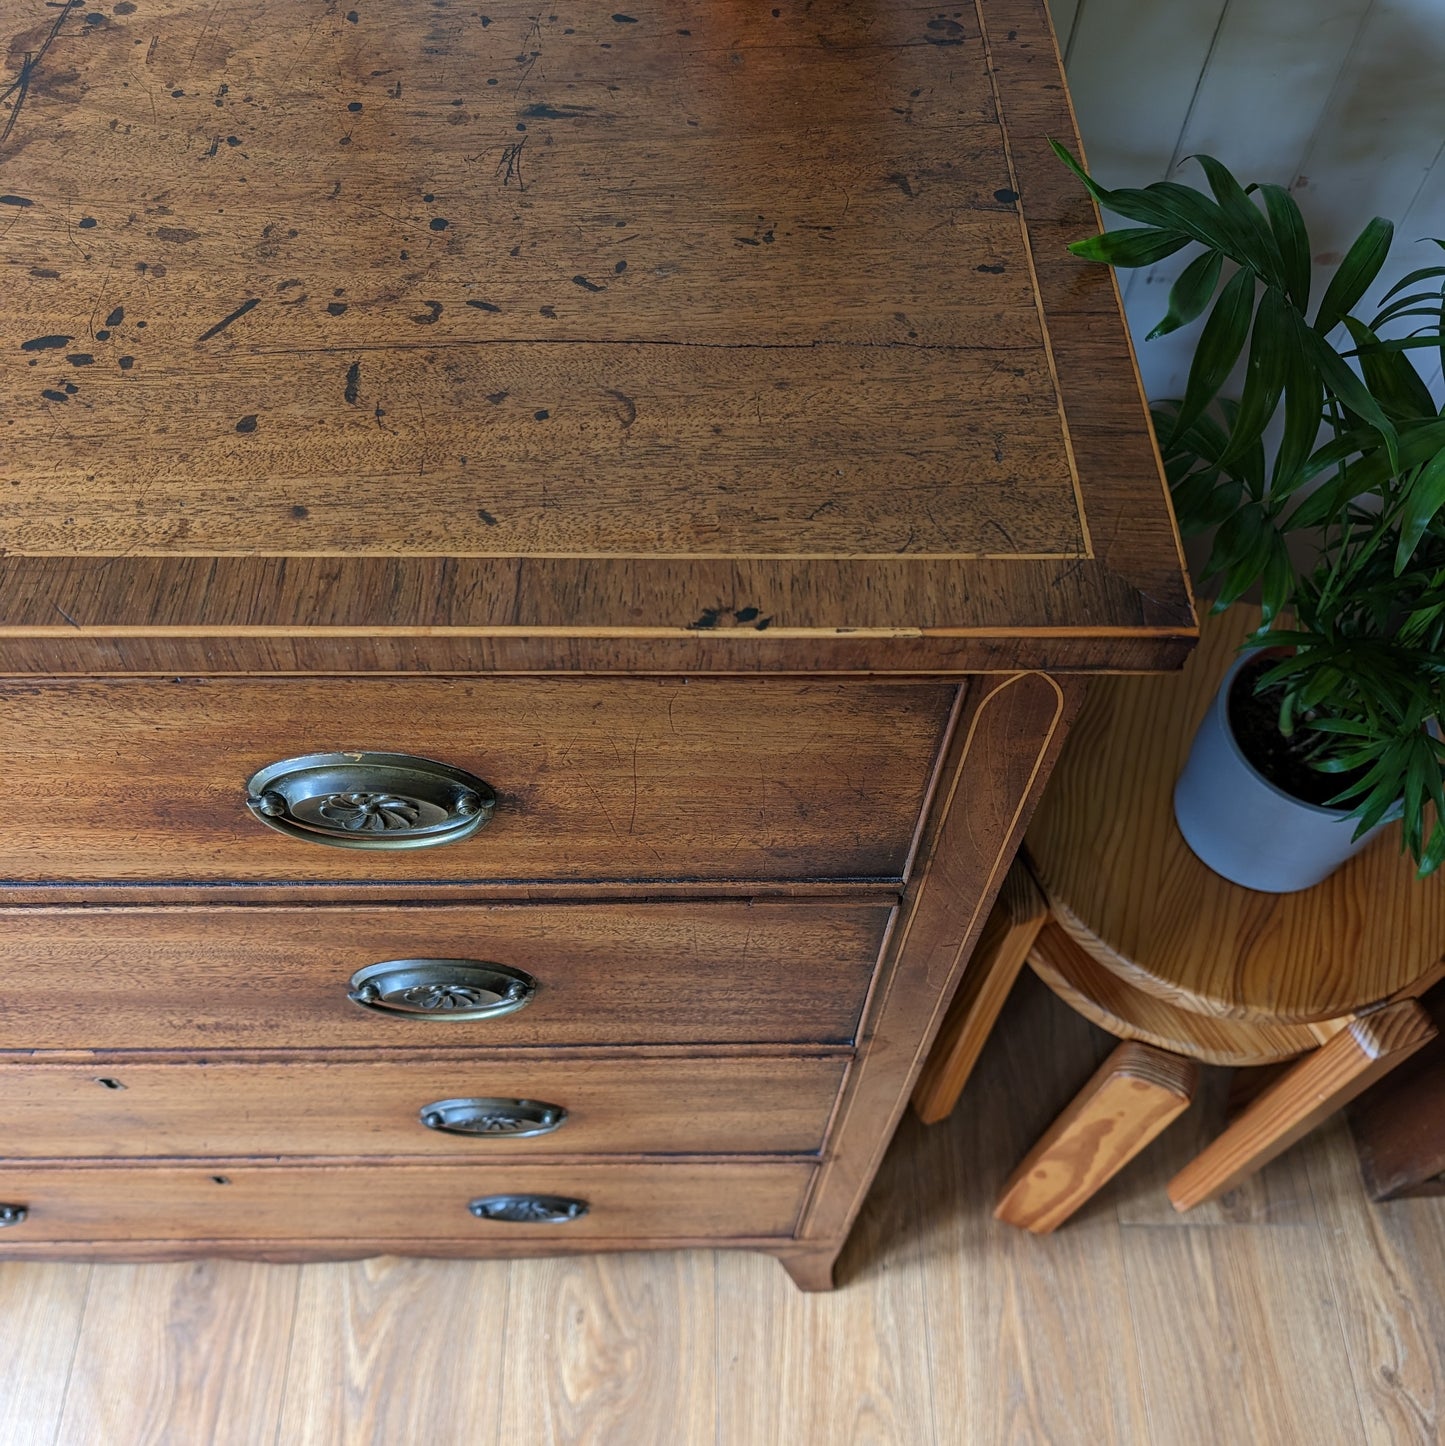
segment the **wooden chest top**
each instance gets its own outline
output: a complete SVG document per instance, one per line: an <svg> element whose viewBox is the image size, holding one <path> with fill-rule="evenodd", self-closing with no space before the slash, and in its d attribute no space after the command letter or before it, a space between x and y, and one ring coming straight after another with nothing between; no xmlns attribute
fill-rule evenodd
<svg viewBox="0 0 1445 1446"><path fill-rule="evenodd" d="M1062 249L1096 224L1091 205L1048 152L1046 136L1075 139L1047 15L1036 0L986 0L953 8L847 0L827 5L625 0L627 8L453 0L105 0L98 6L0 0L0 315L0 671L162 667L307 668L310 648L341 646L348 666L736 670L1166 666L1183 655L1194 621L1112 279Z"/></svg>

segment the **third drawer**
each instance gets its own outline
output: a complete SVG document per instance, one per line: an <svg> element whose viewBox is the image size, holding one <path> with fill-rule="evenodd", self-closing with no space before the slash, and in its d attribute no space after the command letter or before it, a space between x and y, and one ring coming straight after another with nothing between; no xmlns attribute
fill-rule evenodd
<svg viewBox="0 0 1445 1446"><path fill-rule="evenodd" d="M839 1057L540 1059L514 1055L507 1059L301 1060L280 1063L239 1059L76 1063L0 1060L0 1103L4 1155L10 1159L204 1156L529 1158L541 1155L648 1154L807 1154L819 1150L847 1062ZM518 1137L517 1128L546 1131Z"/></svg>

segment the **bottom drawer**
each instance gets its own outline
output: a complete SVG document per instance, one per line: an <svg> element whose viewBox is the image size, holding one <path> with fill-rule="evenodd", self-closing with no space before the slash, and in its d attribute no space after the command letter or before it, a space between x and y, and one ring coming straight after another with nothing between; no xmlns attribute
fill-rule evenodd
<svg viewBox="0 0 1445 1446"><path fill-rule="evenodd" d="M27 1244L134 1241L394 1240L401 1252L426 1243L539 1239L563 1247L568 1239L667 1240L787 1237L794 1227L813 1168L808 1164L473 1166L278 1166L193 1163L185 1166L0 1167L0 1213L13 1221L0 1231L0 1251ZM585 1206L574 1218L537 1218L547 1198ZM518 1204L487 1207L519 1218L480 1218L473 1206L511 1196Z"/></svg>

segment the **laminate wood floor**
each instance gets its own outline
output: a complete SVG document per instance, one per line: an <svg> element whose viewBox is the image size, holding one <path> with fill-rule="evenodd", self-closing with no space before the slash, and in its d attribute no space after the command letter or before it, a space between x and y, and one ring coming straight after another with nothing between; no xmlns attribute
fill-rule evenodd
<svg viewBox="0 0 1445 1446"><path fill-rule="evenodd" d="M0 1264L0 1442L5 1446L178 1446L365 1443L369 1446L512 1446L571 1441L623 1446L833 1446L837 1443L1272 1446L1439 1442L1445 1416L1445 1200L1367 1204L1344 1127L1331 1125L1222 1202L1176 1218L1163 1195L1164 1180L1219 1123L1227 1076L1212 1072L1196 1107L1054 1238L1038 1240L994 1223L991 1199L1010 1168L1111 1044L1028 978L1021 982L954 1119L931 1129L904 1124L840 1269L844 1288L830 1296L801 1296L770 1259L721 1252L520 1262L377 1261L300 1267L226 1262L139 1266Z"/></svg>

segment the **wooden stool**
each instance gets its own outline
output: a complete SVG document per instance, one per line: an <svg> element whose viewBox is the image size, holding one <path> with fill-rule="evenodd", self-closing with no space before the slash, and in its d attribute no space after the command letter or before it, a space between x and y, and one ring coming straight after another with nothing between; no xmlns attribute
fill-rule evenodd
<svg viewBox="0 0 1445 1446"><path fill-rule="evenodd" d="M1094 684L1027 837L1026 854L1010 872L914 1093L914 1108L926 1124L950 1114L1023 962L1079 1012L1123 1041L1014 1172L1000 1198L997 1217L1039 1233L1054 1230L1188 1106L1199 1063L1282 1066L1219 1136L1169 1183L1172 1204L1184 1211L1236 1186L1436 1035L1433 1023L1414 1000L1445 974L1445 876L1418 882L1392 830L1321 885L1298 894L1272 895L1241 888L1215 875L1196 859L1174 826L1171 793L1197 727L1240 640L1257 621L1257 611L1239 607L1205 621L1200 645L1181 676L1108 678Z"/></svg>

